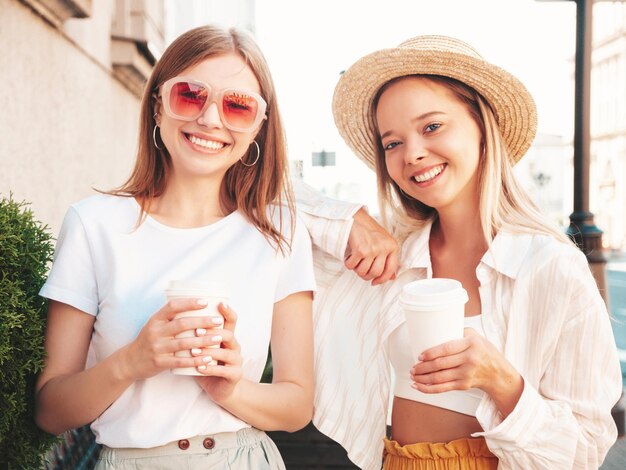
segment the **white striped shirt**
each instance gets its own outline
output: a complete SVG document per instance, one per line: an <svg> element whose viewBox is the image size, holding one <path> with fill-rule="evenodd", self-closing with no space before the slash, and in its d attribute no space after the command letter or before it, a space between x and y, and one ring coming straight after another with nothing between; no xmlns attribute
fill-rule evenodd
<svg viewBox="0 0 626 470"><path fill-rule="evenodd" d="M583 254L576 248L544 235L499 233L477 267L485 335L503 354L524 378L524 390L513 412L503 420L490 397L485 394L477 410L476 416L484 431L473 436L484 436L490 449L499 459L499 469L598 469L618 434L610 410L620 397L622 381L615 343L607 311ZM405 282L432 276L428 243L430 226L409 236L402 245L401 262L396 281L373 287L343 266L343 257L354 213L360 206L332 200L298 187L298 208L315 244L314 255L318 291L314 303L316 393L313 423L323 432L346 448L351 460L364 469L380 469L391 383L386 339L405 320L397 307L397 296Z"/></svg>

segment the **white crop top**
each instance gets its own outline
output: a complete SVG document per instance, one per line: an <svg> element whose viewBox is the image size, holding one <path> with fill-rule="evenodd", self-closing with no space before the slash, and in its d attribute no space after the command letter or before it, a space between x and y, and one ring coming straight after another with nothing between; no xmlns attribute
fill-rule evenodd
<svg viewBox="0 0 626 470"><path fill-rule="evenodd" d="M410 350L408 332L405 322L389 336L389 350L390 358L394 371L395 380L394 395L398 397L408 399L458 412L466 415L475 416L476 410L484 394L482 390L473 388L465 391L451 391L433 394L425 394L411 387L411 380L409 376L409 372L414 363ZM472 328L483 337L485 336L480 315L465 318L465 327Z"/></svg>

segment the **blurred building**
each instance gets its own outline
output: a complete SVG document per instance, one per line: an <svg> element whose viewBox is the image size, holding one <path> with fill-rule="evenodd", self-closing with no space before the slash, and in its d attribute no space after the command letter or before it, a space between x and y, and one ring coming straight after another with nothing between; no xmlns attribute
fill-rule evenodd
<svg viewBox="0 0 626 470"><path fill-rule="evenodd" d="M163 0L0 0L0 135L3 144L0 148L0 195L7 196L12 192L14 199L31 201L34 214L56 233L69 204L94 192L91 188L109 189L121 184L128 175L135 154L140 96L146 79L164 48L164 15Z"/></svg>
<svg viewBox="0 0 626 470"><path fill-rule="evenodd" d="M612 2L596 2L593 12L593 42L591 80L591 114L590 118L591 144L590 185L589 189L590 209L594 215L596 224L604 233L603 242L608 251L621 252L626 251L626 4L620 1ZM555 221L564 227L569 226L569 216L573 209L573 158L572 137L551 136L539 134L525 158L516 167L516 172L539 206ZM574 79L574 60L572 56L572 84Z"/></svg>
<svg viewBox="0 0 626 470"><path fill-rule="evenodd" d="M569 225L569 215L572 211L573 203L573 159L571 142L558 135L538 133L526 156L519 161L514 168L515 173L521 183L544 213L554 222L564 229Z"/></svg>
<svg viewBox="0 0 626 470"><path fill-rule="evenodd" d="M626 4L619 1L614 2L599 2L594 5L593 16L593 38L591 96L591 158L590 189L590 209L594 213L596 224L604 233L604 245L615 250L626 250Z"/></svg>
<svg viewBox="0 0 626 470"><path fill-rule="evenodd" d="M167 0L165 4L166 12L166 40L168 44L185 31L204 24L211 23L226 27L234 26L238 28L247 30L254 34L256 29L255 8L255 0Z"/></svg>

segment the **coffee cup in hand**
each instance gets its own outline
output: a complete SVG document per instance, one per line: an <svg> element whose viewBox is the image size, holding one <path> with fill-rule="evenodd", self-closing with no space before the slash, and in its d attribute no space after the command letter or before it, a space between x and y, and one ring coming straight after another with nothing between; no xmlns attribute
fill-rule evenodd
<svg viewBox="0 0 626 470"><path fill-rule="evenodd" d="M439 278L432 278L410 282L404 286L400 295L399 304L405 314L411 349L414 361L418 363L418 357L427 349L449 341L463 337L464 323L464 306L468 299L467 293L460 282L453 279Z"/></svg>
<svg viewBox="0 0 626 470"><path fill-rule="evenodd" d="M208 316L222 319L222 324L215 324L215 328L223 328L223 318L218 309L218 305L222 302L227 303L229 299L228 290L226 285L217 281L194 281L176 280L170 282L165 292L166 296L168 300L184 298L192 298L202 300L208 302L207 306L202 309L183 312L176 315L174 319L186 317ZM174 374L183 375L195 375L199 376L203 375L194 367L186 367L184 368L175 368L170 371ZM178 334L175 338L187 338L195 336L195 330L188 330ZM191 357L191 350L182 350L175 353L176 357ZM207 365L216 365L217 361L211 361ZM219 348L219 345L213 345L208 348Z"/></svg>

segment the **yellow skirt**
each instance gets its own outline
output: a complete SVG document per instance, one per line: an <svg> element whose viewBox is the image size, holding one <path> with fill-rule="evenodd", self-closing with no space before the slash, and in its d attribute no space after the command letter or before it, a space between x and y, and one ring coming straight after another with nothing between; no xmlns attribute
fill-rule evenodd
<svg viewBox="0 0 626 470"><path fill-rule="evenodd" d="M498 460L489 450L484 438L472 438L455 440L448 443L429 443L425 442L401 446L395 441L384 439L384 470L497 470Z"/></svg>

